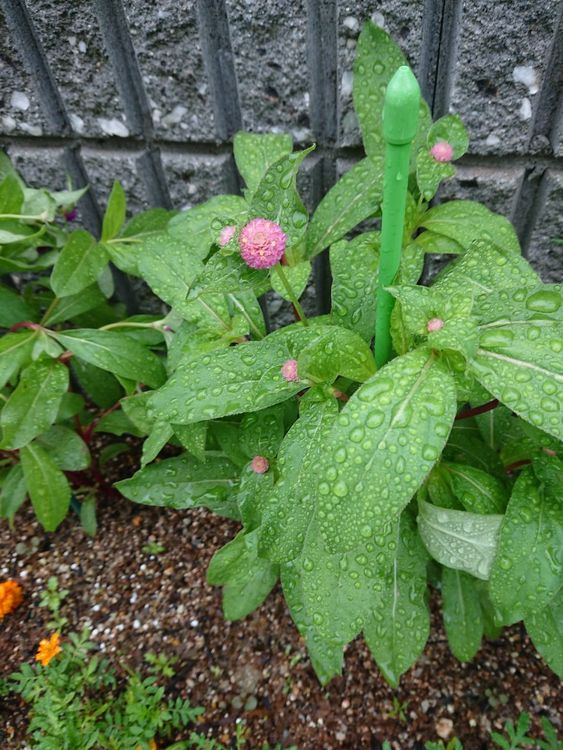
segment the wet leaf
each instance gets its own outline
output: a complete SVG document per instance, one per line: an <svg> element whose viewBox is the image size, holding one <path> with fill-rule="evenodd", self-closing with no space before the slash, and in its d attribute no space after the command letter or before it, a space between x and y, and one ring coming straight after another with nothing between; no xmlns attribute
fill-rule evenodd
<svg viewBox="0 0 563 750"><path fill-rule="evenodd" d="M375 327L376 293L378 281L379 255L379 234L374 232L362 234L350 241L342 240L332 245L330 249L330 263L332 275L332 315L340 325L355 331L368 342L373 338Z"/></svg>
<svg viewBox="0 0 563 750"><path fill-rule="evenodd" d="M50 280L53 291L57 297L65 297L76 294L96 283L98 277L108 262L109 258L106 250L103 245L97 243L94 237L86 231L78 230L70 235L55 263Z"/></svg>
<svg viewBox="0 0 563 750"><path fill-rule="evenodd" d="M61 469L67 471L79 471L87 468L90 464L91 459L88 447L82 438L73 430L68 427L61 425L53 425L49 430L38 437L35 442L48 453L53 462Z"/></svg>
<svg viewBox="0 0 563 750"><path fill-rule="evenodd" d="M149 465L138 471L131 478L119 481L115 485L124 496L133 501L141 504L178 509L204 506L221 515L232 518L238 518L238 512L229 498L237 484L238 471L230 461L220 456L207 455L205 462L201 462L185 453L184 455L168 459Z"/></svg>
<svg viewBox="0 0 563 750"><path fill-rule="evenodd" d="M373 586L374 591L370 617L364 629L364 636L372 654L388 683L393 687L398 687L400 676L411 667L420 655L427 641L430 629L430 618L426 595L427 585L426 566L428 555L418 536L416 525L409 513L403 513L397 531L392 564L383 575L379 575Z"/></svg>
<svg viewBox="0 0 563 750"><path fill-rule="evenodd" d="M421 194L426 202L431 200L435 194L441 181L455 175L455 168L451 163L438 161L432 156L431 150L434 145L441 142L447 142L453 149L453 160L459 159L467 150L469 142L468 134L459 115L446 115L435 122L429 130L426 144L419 149L417 155L417 183Z"/></svg>
<svg viewBox="0 0 563 750"><path fill-rule="evenodd" d="M306 256L310 259L343 237L358 224L371 216L380 215L382 195L383 169L383 157L376 159L364 159L353 166L326 194L317 207L307 230L307 247Z"/></svg>
<svg viewBox="0 0 563 750"><path fill-rule="evenodd" d="M499 531L504 516L494 514L482 515L436 507L422 500L419 505L418 527L421 538L432 557L446 567L463 571L483 580L488 580L497 548Z"/></svg>
<svg viewBox="0 0 563 750"><path fill-rule="evenodd" d="M5 518L12 524L14 516L25 500L27 493L27 488L21 463L18 463L11 467L0 488L0 518Z"/></svg>
<svg viewBox="0 0 563 750"><path fill-rule="evenodd" d="M268 169L281 158L290 154L293 148L292 139L289 134L270 134L237 132L233 140L234 155L237 167L247 186L247 192L250 197L255 192Z"/></svg>
<svg viewBox="0 0 563 750"><path fill-rule="evenodd" d="M102 241L105 242L114 238L119 232L125 221L126 203L126 198L125 193L120 183L116 180L113 185L108 201L107 207L104 215L102 229Z"/></svg>
<svg viewBox="0 0 563 750"><path fill-rule="evenodd" d="M8 333L0 337L0 388L3 388L6 383L26 364L31 360L31 356L32 350L37 339L37 332L30 330L26 330L20 332Z"/></svg>
<svg viewBox="0 0 563 750"><path fill-rule="evenodd" d="M448 474L453 492L462 504L464 509L471 513L486 515L491 514L503 514L508 501L508 493L503 483L498 479L485 471L475 467L458 463L446 462L442 464Z"/></svg>
<svg viewBox="0 0 563 750"><path fill-rule="evenodd" d="M557 592L561 584L563 537L563 464L556 459L545 457L534 464L534 471L530 466L524 469L515 484L500 530L497 553L491 570L490 591L492 602L502 615L503 622L510 624L546 607Z"/></svg>
<svg viewBox="0 0 563 750"><path fill-rule="evenodd" d="M161 360L148 349L124 334L111 331L84 329L77 329L54 333L55 338L64 346L79 358L90 364L119 376L137 381L152 387L158 387L165 380L165 372Z"/></svg>
<svg viewBox="0 0 563 750"><path fill-rule="evenodd" d="M45 531L55 531L67 514L70 503L71 491L66 477L46 451L36 443L32 443L21 448L20 455L26 486L37 518Z"/></svg>
<svg viewBox="0 0 563 750"><path fill-rule="evenodd" d="M455 415L456 403L453 380L431 352L420 349L394 359L357 390L341 412L325 444L321 458L314 470L315 481L314 502L318 502L321 530L329 550L339 551L353 548L360 539L370 539L402 511L439 457L447 439Z"/></svg>
<svg viewBox="0 0 563 750"><path fill-rule="evenodd" d="M529 614L524 622L527 631L535 647L549 666L559 677L563 677L563 597L560 591L555 598L543 610Z"/></svg>
<svg viewBox="0 0 563 750"><path fill-rule="evenodd" d="M1 411L0 422L2 429L2 447L11 450L22 447L49 428L55 421L61 400L68 387L69 378L67 368L56 360L43 356L23 370L18 384Z"/></svg>
<svg viewBox="0 0 563 750"><path fill-rule="evenodd" d="M450 649L456 658L461 662L469 661L474 657L480 646L484 628L480 602L475 580L469 575L460 571L444 567L442 571L442 591L443 619Z"/></svg>

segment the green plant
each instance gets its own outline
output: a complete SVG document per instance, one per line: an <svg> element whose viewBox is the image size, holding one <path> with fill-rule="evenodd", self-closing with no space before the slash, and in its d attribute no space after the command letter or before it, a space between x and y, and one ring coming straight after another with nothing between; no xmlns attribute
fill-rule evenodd
<svg viewBox="0 0 563 750"><path fill-rule="evenodd" d="M536 747L542 750L560 750L563 746L557 738L557 731L547 718L542 717L541 721L544 739L535 739L526 735L530 725L530 716L526 713L521 713L515 727L511 720L507 720L504 726L505 736L496 732L491 733L492 741L504 750L523 750L530 747ZM442 740L436 742L430 741L425 743L425 750L463 750L463 745L458 738L454 737L445 745Z"/></svg>
<svg viewBox="0 0 563 750"><path fill-rule="evenodd" d="M68 623L68 618L60 616L60 609L62 604L69 594L69 590L59 590L58 585L58 579L53 576L48 579L47 587L42 593L40 597L39 606L49 609L52 614L52 619L47 623L47 627L52 630L61 631Z"/></svg>
<svg viewBox="0 0 563 750"><path fill-rule="evenodd" d="M406 723L408 719L407 716L408 705L408 701L402 702L400 700L397 696L393 696L392 703L392 707L388 714L390 717L398 719L402 722Z"/></svg>
<svg viewBox="0 0 563 750"><path fill-rule="evenodd" d="M561 286L543 283L521 254L516 233L508 221L472 200L429 206L441 181L456 172L451 163L465 152L469 138L459 117L451 114L432 123L427 103L420 101L418 129L410 161L400 263L394 281L383 290L395 300L389 325L394 358L377 371L371 345L376 319L381 236L376 226L382 215L384 144L381 116L385 88L405 58L384 31L367 22L359 39L352 92L367 156L342 176L309 218L296 186L298 168L312 148L294 153L290 136L238 133L234 140L234 156L246 186L243 195L222 195L174 216L159 210L138 216L123 228L125 200L117 182L112 191L100 243L74 240L70 247L79 268L100 254L128 274L141 277L171 310L163 319L129 319L67 330L73 318L51 327L47 313L23 333L49 345L42 358L28 366L60 369L55 344L73 354L70 367L97 367L119 386L97 428L145 436L140 471L116 485L133 502L179 509L204 507L241 523L240 533L213 557L207 576L211 584L224 586L223 605L227 619L242 618L262 603L278 580L322 682L341 672L345 645L362 632L385 678L394 686L423 650L429 632L428 579L441 590L445 627L452 652L462 661L473 658L484 636L497 637L503 626L522 619L539 652L555 671L562 673L560 634L562 600L560 594L563 356ZM307 318L300 303L315 257L328 248L333 281L331 314ZM296 323L268 334L258 297L272 289L294 305ZM456 256L429 287L418 285L427 253ZM10 381L0 423L8 425L23 386ZM60 475L49 470L59 496L49 504L66 512L68 491ZM64 249L58 258L49 284L67 272ZM159 454L169 442L184 451L161 461ZM37 482L29 480L29 493L38 508ZM19 450L8 434L9 461Z"/></svg>
<svg viewBox="0 0 563 750"><path fill-rule="evenodd" d="M125 496L138 503L175 508L205 507L242 523L241 531L211 559L208 582L224 586L223 606L227 619L242 618L262 603L278 580L322 682L341 672L344 645L362 632L385 678L395 686L423 649L429 633L428 577L440 588L446 631L452 652L464 662L475 655L484 635L497 638L503 626L523 619L535 646L554 670L562 672L560 648L561 461L563 360L561 287L543 283L521 254L515 231L507 220L475 202L458 200L430 207L440 181L456 171L449 160L464 153L468 139L459 117L451 114L433 123L423 100L410 168L400 268L388 290L395 300L390 324L394 358L377 372L371 346L375 322L380 236L375 228L345 239L361 222L381 216L384 147L380 118L385 86L405 58L382 30L367 22L360 37L354 79L354 99L367 156L338 181L309 218L296 189L296 171L309 150L293 153L288 136L238 133L234 141L235 160L247 185L243 196L221 196L171 218L155 255L136 270L173 310L167 318L167 382L159 388L124 398L122 409L146 434L141 471L116 485ZM297 302L307 282L313 258L329 247L332 276L332 314L307 319ZM298 322L267 335L257 297L271 288L293 303ZM456 256L429 287L417 285L427 252ZM174 434L187 451L178 457L151 461ZM190 236L189 260L179 264L175 241ZM135 256L130 245L114 260L130 267Z"/></svg>
<svg viewBox="0 0 563 750"><path fill-rule="evenodd" d="M159 209L149 211L125 224L125 197L119 184L114 185L104 218L101 242L82 229L72 230L73 206L85 190L52 193L27 187L4 154L0 150L0 273L5 283L0 284L0 380L0 516L12 523L18 509L29 495L39 522L48 531L54 531L73 506L88 534L96 530L94 489L113 492L100 470L100 464L123 449L123 444L105 448L98 461L90 449L94 434L103 431L119 435L136 430L123 414L114 414L122 395L137 393L143 383L152 388L164 382L165 372L160 359L151 349L164 345L160 320L153 316L126 316L123 305L110 302L114 291L108 248L141 247L173 214Z"/></svg>

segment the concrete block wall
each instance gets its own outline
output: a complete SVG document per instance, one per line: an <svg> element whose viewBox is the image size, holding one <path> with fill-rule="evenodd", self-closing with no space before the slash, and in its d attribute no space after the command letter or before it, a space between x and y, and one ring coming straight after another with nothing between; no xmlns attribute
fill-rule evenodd
<svg viewBox="0 0 563 750"><path fill-rule="evenodd" d="M528 258L547 282L563 280L563 247L553 241L563 235L563 0L315 0L38 0L0 0L0 141L30 184L63 188L68 174L76 185L90 183L91 189L80 205L83 222L96 233L113 178L123 181L131 213L151 205L187 207L220 192L238 192L240 184L232 158L232 135L239 129L290 132L298 145L319 144L299 181L311 211L342 170L363 155L351 97L351 74L357 39L363 20L370 17L389 31L410 59L435 117L455 111L463 117L471 136L469 153L460 161L457 175L442 188L438 200L457 197L479 200L513 220ZM326 309L329 297L327 262L321 258L315 271L316 299L319 310Z"/></svg>

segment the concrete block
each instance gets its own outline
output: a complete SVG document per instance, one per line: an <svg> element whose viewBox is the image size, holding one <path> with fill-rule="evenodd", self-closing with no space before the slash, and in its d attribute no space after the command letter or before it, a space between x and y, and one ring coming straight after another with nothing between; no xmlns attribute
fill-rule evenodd
<svg viewBox="0 0 563 750"><path fill-rule="evenodd" d="M563 283L563 245L555 243L557 239L563 239L563 170L549 170L544 177L545 185L542 189L544 193L545 200L535 223L527 253L528 259L545 282Z"/></svg>
<svg viewBox="0 0 563 750"><path fill-rule="evenodd" d="M63 190L67 187L66 183L67 177L63 161L63 149L55 148L47 149L43 147L24 147L11 144L7 150L9 156L18 172L29 186L35 188L47 188L51 190Z"/></svg>
<svg viewBox="0 0 563 750"><path fill-rule="evenodd" d="M144 0L124 0L124 7L145 87L150 102L156 137L163 140L186 141L215 141L213 113L202 56L195 11L195 3L151 3Z"/></svg>
<svg viewBox="0 0 563 750"><path fill-rule="evenodd" d="M233 184L234 166L230 155L226 154L214 156L185 154L169 151L162 151L162 158L163 168L169 185L171 198L175 208L189 208L218 194L238 192Z"/></svg>
<svg viewBox="0 0 563 750"><path fill-rule="evenodd" d="M129 130L114 80L112 68L106 53L92 3L79 0L70 6L57 0L34 0L28 4L30 14L50 67L59 89L70 119L73 130L79 135L89 137L128 136Z"/></svg>
<svg viewBox="0 0 563 750"><path fill-rule="evenodd" d="M2 41L2 47L0 67L0 135L11 135L38 136L52 133L41 108L33 80L24 67L22 60L24 52L16 48L9 34L4 17L0 13L0 33Z"/></svg>
<svg viewBox="0 0 563 750"><path fill-rule="evenodd" d="M461 115L470 133L470 152L475 153L524 153L527 148L532 117L537 95L545 74L545 64L556 24L559 4L557 0L516 3L512 0L498 0L494 3L480 0L464 3L450 110Z"/></svg>
<svg viewBox="0 0 563 750"><path fill-rule="evenodd" d="M442 202L454 199L471 200L481 202L491 210L502 214L510 219L515 206L515 200L519 186L524 174L524 168L519 166L501 168L491 165L481 165L479 166L458 166L456 175L443 183L439 191L438 200Z"/></svg>
<svg viewBox="0 0 563 750"><path fill-rule="evenodd" d="M410 0L388 0L384 3L374 3L369 0L358 0L353 3L339 3L338 16L338 66L340 125L340 144L348 146L361 145L361 137L352 102L352 78L353 64L356 53L356 43L364 21L370 19L387 31L401 48L412 66L416 69L420 55L422 20L424 2L414 3Z"/></svg>
<svg viewBox="0 0 563 750"><path fill-rule="evenodd" d="M146 189L138 173L136 161L140 153L97 149L85 147L82 151L82 157L89 179L89 183L98 200L100 206L104 211L114 180L119 180L125 192L127 199L127 217L131 216L150 207L150 203Z"/></svg>
<svg viewBox="0 0 563 750"><path fill-rule="evenodd" d="M309 143L312 139L308 109L309 103L306 43L306 13L304 0L279 0L275 3L258 3L253 0L226 0L231 36L231 41L235 62L244 128L255 132L290 132L297 144Z"/></svg>

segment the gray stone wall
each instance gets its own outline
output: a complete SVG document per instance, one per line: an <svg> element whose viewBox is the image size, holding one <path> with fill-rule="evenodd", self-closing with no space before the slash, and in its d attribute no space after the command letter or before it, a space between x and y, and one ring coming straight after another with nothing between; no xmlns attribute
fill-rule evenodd
<svg viewBox="0 0 563 750"><path fill-rule="evenodd" d="M563 1L554 0L218 0L0 0L0 141L30 184L62 188L69 174L74 183L93 186L80 206L84 222L95 233L114 177L124 184L131 212L153 205L186 207L222 191L238 191L240 186L232 158L231 137L238 129L290 131L299 146L315 141L319 146L303 172L302 187L311 210L343 168L363 155L351 98L351 72L358 33L366 17L385 27L402 47L418 75L425 96L436 116L458 111L472 135L469 153L461 160L456 178L445 185L438 199L460 197L478 200L513 219L525 253L546 281L563 280L563 249L553 241L563 235ZM327 269L321 260L316 273L318 305L322 310L327 304Z"/></svg>

